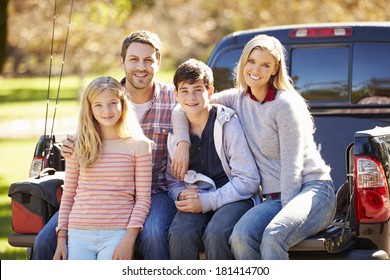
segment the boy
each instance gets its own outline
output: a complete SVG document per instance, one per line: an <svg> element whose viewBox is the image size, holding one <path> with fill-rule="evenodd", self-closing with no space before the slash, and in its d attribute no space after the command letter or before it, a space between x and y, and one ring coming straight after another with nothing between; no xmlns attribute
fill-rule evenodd
<svg viewBox="0 0 390 280"><path fill-rule="evenodd" d="M168 235L171 259L197 259L200 251L204 246L207 259L233 259L229 244L229 238L235 224L246 211L259 202L259 185L260 181L255 162L249 149L241 126L233 110L223 106L213 107L209 104L209 97L214 93L212 70L203 62L193 59L189 59L178 67L174 76L174 80L176 99L185 112L190 126L190 159L189 170L183 182L176 179L170 167L170 163L178 140L171 133L168 138L168 149L169 153L166 176L168 181L169 196L174 200L178 211L173 220Z"/></svg>

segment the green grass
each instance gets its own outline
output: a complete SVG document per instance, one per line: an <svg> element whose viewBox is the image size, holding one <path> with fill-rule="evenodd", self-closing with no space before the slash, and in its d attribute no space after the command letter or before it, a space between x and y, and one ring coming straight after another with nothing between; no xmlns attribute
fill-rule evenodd
<svg viewBox="0 0 390 280"><path fill-rule="evenodd" d="M0 153L1 157L0 170L0 259L5 260L26 259L26 249L22 248L17 248L11 247L8 243L8 234L13 233L11 221L11 205L10 207L11 200L8 196L8 189L11 183L28 178L28 174L33 153L37 139L31 139L9 140L0 139Z"/></svg>
<svg viewBox="0 0 390 280"><path fill-rule="evenodd" d="M26 259L26 248L12 248L8 243L8 234L13 233L11 217L11 200L8 196L8 190L11 183L28 178L30 165L37 140L37 138L31 139L0 139L0 244L0 259L5 260ZM46 114L46 100L48 83L48 79L44 77L42 78L30 78L0 79L0 123L6 121L24 119L40 118L44 119ZM68 116L72 116L77 113L78 107L78 95L79 89L85 85L89 79L87 78L82 81L77 77L63 77L61 84L61 88L59 101L56 113L56 117ZM55 106L55 101L56 91L52 90L50 94L52 98L48 104L48 118L52 119ZM52 88L58 87L58 78L52 80Z"/></svg>
<svg viewBox="0 0 390 280"><path fill-rule="evenodd" d="M45 118L46 114L46 101L42 100L43 101L19 102L9 102L0 104L0 123L3 121L8 121L22 119ZM56 117L61 117L72 116L78 113L78 100L67 100L58 102L56 113ZM48 102L48 118L50 121L53 117L55 106L55 102Z"/></svg>
<svg viewBox="0 0 390 280"><path fill-rule="evenodd" d="M61 84L61 89L59 98L56 107L56 90L51 90L49 100L47 102L47 91L48 83L47 78L32 78L4 79L0 80L0 122L3 121L31 118L45 118L46 114L46 106L48 109L48 118L52 119L54 113L54 109L57 108L56 113L56 117L69 116L77 113L79 92L81 88L85 87L86 81L82 81L76 77L63 77ZM53 80L57 86L58 78L52 80L52 86L54 85Z"/></svg>
<svg viewBox="0 0 390 280"><path fill-rule="evenodd" d="M0 103L9 102L22 102L36 100L46 100L47 96L48 80L47 78L38 78L34 79L28 78L18 78L14 79L6 79L0 80ZM61 88L60 93L63 100L73 99L77 98L78 92L78 88L83 87L83 84L78 77L64 77L61 82ZM54 77L51 82L51 89L48 95L54 98L57 96L57 91L59 79Z"/></svg>
<svg viewBox="0 0 390 280"><path fill-rule="evenodd" d="M51 89L48 102L47 97L48 78L44 77L40 78L27 78L5 79L0 79L0 123L3 121L31 118L45 118L46 114L46 108L48 108L48 118L52 119L56 107L56 117L74 116L78 110L78 102L79 92L83 91L87 85L95 76L85 77L82 82L79 77L72 76L62 78L60 95L57 104L56 99L57 92L55 88L58 84L58 78L53 78L51 82ZM157 73L157 80L168 82L172 82L173 75L173 71L162 71ZM110 75L120 79L122 73L111 72Z"/></svg>
<svg viewBox="0 0 390 280"><path fill-rule="evenodd" d="M0 103L10 102L12 103L19 102L26 102L47 100L48 92L48 77L42 77L40 78L23 78L5 79L7 78L0 79ZM59 93L59 100L78 100L79 92L83 91L90 81L98 75L94 76L88 76L81 80L79 76L69 76L61 78L61 87ZM49 94L49 99L54 102L57 97L59 82L59 78L56 77L51 79L51 82ZM156 79L161 81L172 82L173 76L173 71L163 71L157 73ZM121 74L112 72L114 73L108 73L118 79L121 79Z"/></svg>

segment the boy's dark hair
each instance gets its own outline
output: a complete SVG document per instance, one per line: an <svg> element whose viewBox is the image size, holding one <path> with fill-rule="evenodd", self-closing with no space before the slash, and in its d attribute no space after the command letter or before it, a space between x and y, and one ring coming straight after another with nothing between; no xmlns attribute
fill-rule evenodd
<svg viewBox="0 0 390 280"><path fill-rule="evenodd" d="M139 30L129 34L124 40L122 44L121 55L122 59L125 59L126 53L128 48L131 43L136 42L150 45L154 48L156 52L156 57L160 62L161 58L162 45L158 35L152 32L143 30Z"/></svg>
<svg viewBox="0 0 390 280"><path fill-rule="evenodd" d="M176 70L173 80L176 90L178 90L179 83L183 82L187 82L192 84L201 79L208 90L213 85L214 81L213 73L209 66L201 61L194 59L189 59L181 64Z"/></svg>

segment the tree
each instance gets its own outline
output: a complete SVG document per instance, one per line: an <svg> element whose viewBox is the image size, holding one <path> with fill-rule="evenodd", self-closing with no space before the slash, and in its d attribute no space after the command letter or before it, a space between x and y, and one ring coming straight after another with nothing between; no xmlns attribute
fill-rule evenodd
<svg viewBox="0 0 390 280"><path fill-rule="evenodd" d="M237 1L221 0L101 0L97 1L83 0L74 0L74 5L67 49L65 74L71 74L104 73L110 69L118 69L121 42L127 34L138 29L145 29L158 33L163 43L163 68L173 68L190 56L206 61L214 45L227 34L239 30L288 24L324 22L373 21L390 21L390 7L387 0L244 0ZM3 73L10 75L46 75L49 64L54 2L57 1L56 29L54 39L54 60L53 73L58 73L67 31L70 0L49 0L45 1L29 0L15 0L8 3L8 28L7 45L8 56ZM2 8L0 19L4 21L6 11ZM8 1L0 0L3 7Z"/></svg>
<svg viewBox="0 0 390 280"><path fill-rule="evenodd" d="M0 0L0 73L2 73L3 67L5 63L7 55L7 6L9 1L7 0Z"/></svg>

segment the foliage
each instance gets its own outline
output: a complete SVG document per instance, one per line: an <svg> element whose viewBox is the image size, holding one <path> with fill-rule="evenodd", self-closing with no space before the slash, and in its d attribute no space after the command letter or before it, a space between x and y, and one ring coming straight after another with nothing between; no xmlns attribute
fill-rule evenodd
<svg viewBox="0 0 390 280"><path fill-rule="evenodd" d="M386 21L390 19L390 7L385 0L374 0L370 1L360 0L245 0L239 1L217 0L194 0L190 1L178 0L106 0L98 1L74 0L74 5L65 65L66 73L82 74L100 71L118 64L121 43L127 34L137 29L146 29L158 33L164 44L163 55L163 67L172 68L191 56L205 61L216 42L229 33L239 30L286 24L317 22L356 21ZM8 31L8 59L3 73L9 75L42 75L46 74L49 63L54 6L54 1L23 1L11 0L9 4ZM55 22L53 72L57 76L62 63L62 57L69 17L70 1L57 1L57 16Z"/></svg>

